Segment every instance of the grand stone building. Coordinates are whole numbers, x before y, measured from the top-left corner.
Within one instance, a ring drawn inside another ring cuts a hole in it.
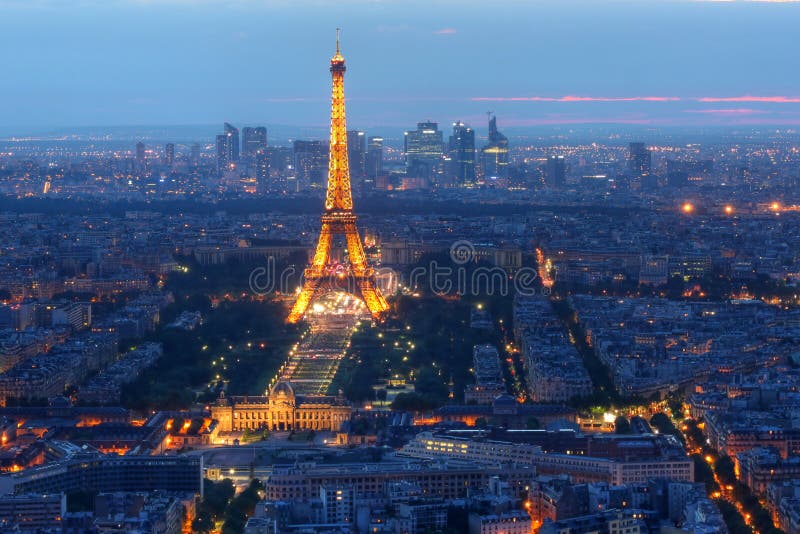
[[[352,412],[352,406],[341,396],[311,395],[296,395],[290,383],[283,381],[276,384],[267,396],[236,396],[226,397],[222,393],[216,404],[211,407],[212,418],[217,421],[220,432],[224,432],[263,429],[274,431],[303,430],[321,430],[338,431],[343,423],[349,420]]]

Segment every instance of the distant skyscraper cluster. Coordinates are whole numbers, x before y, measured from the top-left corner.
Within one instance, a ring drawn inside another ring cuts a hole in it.
[[[217,169],[220,174],[235,170],[240,161],[247,164],[249,169],[253,171],[250,177],[255,179],[258,191],[265,191],[268,185],[270,167],[269,162],[267,128],[262,126],[256,127],[243,127],[240,145],[239,129],[226,121],[223,133],[216,136],[216,159]]]
[[[347,130],[347,154],[351,183],[354,191],[467,187],[495,183],[507,186],[509,175],[508,139],[497,130],[496,117],[490,115],[488,139],[482,147],[476,147],[476,132],[471,126],[460,120],[452,123],[452,130],[447,137],[436,121],[418,122],[416,129],[405,132],[402,153],[387,147],[382,136],[369,136],[362,130]],[[217,181],[211,186],[220,191],[266,192],[271,191],[297,192],[309,188],[325,188],[329,164],[329,144],[326,140],[294,139],[288,147],[269,146],[267,128],[263,126],[247,126],[240,128],[226,121],[221,134],[216,135],[212,149]],[[176,144],[167,142],[158,161],[165,167],[158,171],[162,183],[169,173],[179,172],[185,162],[193,166],[201,165],[203,161],[201,144],[191,144],[185,157],[176,159]],[[135,148],[132,168],[143,175],[154,172],[152,154],[147,151],[144,143],[138,142]]]
[[[509,151],[507,138],[497,130],[496,118],[492,116],[489,122],[489,133],[486,145],[481,148],[479,154],[476,150],[475,131],[462,121],[453,122],[452,132],[446,144],[436,122],[419,122],[416,130],[406,131],[404,138],[404,147],[407,179],[417,179],[424,182],[424,186],[441,187],[469,187],[477,184],[508,180]]]

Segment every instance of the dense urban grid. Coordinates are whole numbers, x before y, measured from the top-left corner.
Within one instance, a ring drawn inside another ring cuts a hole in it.
[[[4,532],[249,533],[320,532],[521,534],[620,533],[800,533],[800,198],[800,133],[789,129],[577,129],[546,133],[503,128],[503,117],[487,112],[487,124],[420,122],[402,134],[344,129],[344,62],[338,47],[331,63],[333,96],[331,138],[268,137],[268,127],[225,124],[215,137],[136,133],[0,139],[0,529]]]

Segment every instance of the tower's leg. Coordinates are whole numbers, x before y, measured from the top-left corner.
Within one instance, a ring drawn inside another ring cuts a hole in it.
[[[367,267],[367,262],[362,243],[355,224],[346,224],[344,228],[348,250],[349,259],[354,273],[359,275],[365,271]]]
[[[311,266],[306,271],[305,281],[300,293],[297,298],[287,319],[288,323],[295,323],[301,319],[304,315],[315,296],[320,286],[320,280],[324,275],[324,269],[328,261],[333,236],[331,226],[327,223],[323,223]]]
[[[333,235],[331,227],[329,223],[323,222],[315,253],[312,262],[312,268],[317,276],[322,275],[325,265],[328,263]]]
[[[299,293],[290,313],[287,319],[287,322],[292,323],[296,323],[303,317],[319,288],[320,283],[318,279],[314,278],[315,279],[306,279],[300,293]]]
[[[383,318],[384,314],[388,311],[389,307],[385,299],[380,290],[376,287],[374,278],[370,277],[358,280],[359,289],[361,296],[374,319],[379,320]]]

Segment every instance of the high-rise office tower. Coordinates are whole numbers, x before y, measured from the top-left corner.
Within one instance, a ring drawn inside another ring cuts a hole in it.
[[[137,163],[144,163],[145,157],[145,144],[142,142],[137,142],[135,146],[135,159]]]
[[[224,134],[220,134],[216,136],[216,154],[217,170],[221,172],[228,167],[229,163],[227,145],[227,136]]]
[[[475,135],[473,130],[462,122],[458,121],[453,124],[453,133],[450,138],[449,143],[449,154],[451,161],[452,174],[456,185],[462,186],[467,185],[472,185],[475,181]]]
[[[265,127],[244,127],[242,130],[242,154],[246,159],[255,158],[258,152],[267,148],[267,131]]]
[[[267,191],[269,187],[269,182],[270,168],[268,152],[266,147],[257,151],[254,156],[255,171],[257,186],[259,193],[263,193]]]
[[[240,149],[239,129],[228,123],[224,123],[224,132],[227,139],[227,143],[226,147],[229,161],[235,163],[239,161]]]
[[[438,129],[438,124],[434,122],[422,122],[417,124],[417,129],[405,132],[404,149],[406,160],[406,173],[414,177],[423,178],[435,183],[441,170],[443,159],[443,134]]]
[[[548,186],[559,188],[564,186],[566,182],[566,168],[564,156],[554,156],[549,156],[546,164],[545,181]]]
[[[193,143],[190,148],[190,159],[192,164],[198,164],[200,159],[200,145],[197,143]]]
[[[368,142],[365,167],[367,180],[371,183],[382,173],[383,145],[383,137],[373,136],[368,138]]]
[[[266,149],[270,169],[282,174],[291,169],[294,164],[293,147],[279,147],[271,146]]]
[[[348,158],[351,180],[352,184],[356,187],[360,187],[364,183],[365,173],[366,143],[366,137],[363,131],[347,130]]]
[[[240,149],[239,140],[239,132],[237,128],[226,122],[224,125],[224,133],[216,137],[217,166],[219,170],[227,168],[239,161],[239,153]]]
[[[145,147],[144,142],[137,142],[135,146],[135,156],[133,164],[133,168],[136,173],[141,173],[146,170]]]
[[[482,150],[481,162],[485,181],[508,177],[509,150],[507,138],[497,130],[496,120],[496,116],[491,116],[489,122],[488,143]]]
[[[651,153],[644,143],[638,142],[629,144],[628,169],[632,175],[640,177],[649,175],[651,172]]]
[[[296,174],[296,179],[301,187],[312,186],[324,186],[328,170],[328,144],[322,141],[307,141],[299,140],[294,142],[294,163]]]
[[[174,162],[174,157],[175,145],[172,143],[167,143],[165,146],[165,153],[164,162],[166,166],[172,166]]]

